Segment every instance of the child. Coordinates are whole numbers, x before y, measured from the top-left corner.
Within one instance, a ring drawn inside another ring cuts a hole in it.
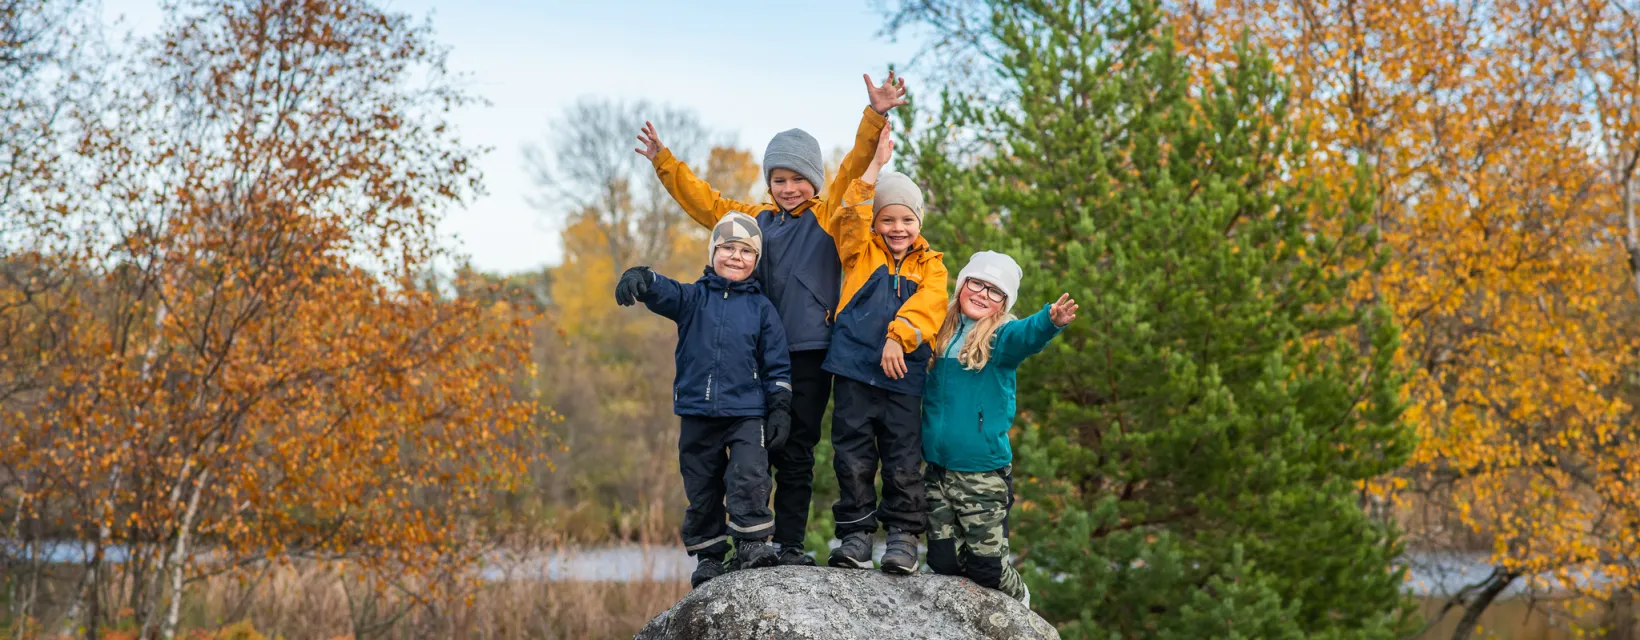
[[[927,462],[924,478],[930,503],[928,563],[937,574],[966,576],[983,586],[1001,591],[1029,605],[1029,593],[1016,570],[1005,560],[1009,554],[1007,515],[1012,503],[1011,448],[1007,437],[1015,414],[1016,370],[1024,359],[1042,350],[1075,316],[1079,306],[1066,294],[1025,320],[1014,320],[1010,313],[1017,296],[1022,271],[1015,261],[1005,254],[982,250],[958,274],[956,296],[935,339],[936,358],[931,367],[923,408],[923,453]]]
[[[840,547],[830,555],[830,566],[869,569],[872,565],[873,535],[880,521],[888,534],[882,570],[907,575],[918,569],[917,537],[925,531],[926,499],[921,474],[921,399],[931,347],[927,343],[947,313],[946,272],[940,253],[932,251],[920,232],[923,216],[923,197],[914,183],[901,174],[879,171],[892,154],[891,127],[885,125],[872,164],[851,185],[844,200],[856,204],[832,218],[831,232],[844,268],[842,302],[824,369],[836,375],[832,440],[840,497],[833,507]],[[881,460],[883,493],[879,509],[874,483]]]
[[[765,446],[777,450],[789,434],[791,387],[786,337],[772,304],[760,293],[758,282],[750,279],[762,248],[762,233],[753,218],[732,212],[713,226],[706,272],[691,286],[657,275],[645,266],[633,267],[623,274],[616,288],[617,303],[627,307],[639,300],[652,311],[678,323],[678,341],[675,354],[674,412],[680,416],[679,463],[689,504],[681,529],[686,551],[699,559],[690,581],[694,587],[722,574],[729,545],[724,522],[726,505],[739,565],[744,568],[775,565],[778,554],[767,542],[774,526],[768,503],[771,483]]]
[[[819,440],[824,409],[831,392],[832,376],[821,368],[831,337],[831,314],[837,308],[841,267],[832,239],[825,234],[826,221],[842,198],[842,190],[863,172],[873,153],[888,110],[906,103],[904,82],[890,72],[887,82],[878,87],[866,76],[869,104],[862,117],[853,148],[841,163],[835,183],[818,199],[824,179],[824,163],[817,140],[798,128],[779,133],[769,142],[762,161],[771,202],[759,205],[726,199],[672,155],[659,138],[654,125],[647,123],[638,139],[646,146],[634,150],[652,161],[657,175],[671,195],[693,219],[709,229],[730,211],[752,212],[765,232],[763,256],[755,276],[778,311],[790,343],[793,387],[793,431],[785,446],[770,449],[770,458],[775,470],[775,540],[780,546],[780,565],[815,565],[814,560],[804,552],[804,538],[812,495],[813,451]]]

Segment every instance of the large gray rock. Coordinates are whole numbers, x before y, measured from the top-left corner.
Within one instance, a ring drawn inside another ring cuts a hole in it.
[[[775,567],[734,572],[710,581],[649,622],[634,640],[732,640],[772,638],[780,640],[886,640],[890,639],[991,640],[1058,639],[1055,628],[1015,600],[964,579],[933,575],[893,576],[877,571],[808,567]]]

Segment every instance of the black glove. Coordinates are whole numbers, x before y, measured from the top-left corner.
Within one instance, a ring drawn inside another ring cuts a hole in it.
[[[653,274],[647,266],[637,266],[629,269],[624,272],[615,288],[615,295],[617,303],[622,306],[630,306],[647,293],[654,278]]]
[[[766,443],[766,449],[772,451],[781,449],[787,440],[790,433],[791,420],[790,416],[792,393],[784,389],[779,389],[768,397],[769,407],[768,416],[766,422],[767,428],[765,433]]]

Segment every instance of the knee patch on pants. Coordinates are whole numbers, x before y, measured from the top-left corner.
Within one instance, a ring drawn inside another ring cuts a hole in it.
[[[929,566],[935,573],[942,575],[962,575],[962,568],[957,549],[957,540],[952,538],[944,539],[930,539],[927,543],[928,549],[926,559]]]
[[[964,553],[965,575],[976,583],[984,587],[992,589],[999,589],[1001,584],[1004,558],[976,556],[970,553]]]

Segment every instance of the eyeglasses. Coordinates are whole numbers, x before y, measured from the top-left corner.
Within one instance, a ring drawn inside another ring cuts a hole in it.
[[[970,278],[966,280],[965,287],[968,290],[975,293],[986,293],[988,298],[993,302],[1000,303],[1005,301],[1007,296],[1001,289],[976,279]]]
[[[715,253],[726,258],[733,257],[739,257],[745,260],[752,260],[756,258],[757,252],[749,247],[737,243],[725,242],[715,247]]]

